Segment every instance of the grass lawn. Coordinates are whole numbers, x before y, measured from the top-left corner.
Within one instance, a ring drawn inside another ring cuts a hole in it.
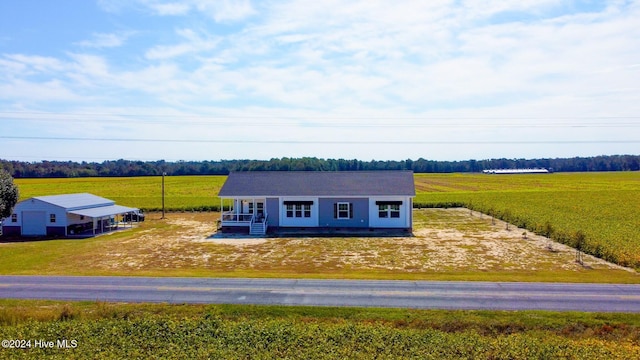
[[[494,215],[535,233],[543,234],[561,243],[576,247],[577,239],[583,239],[582,248],[585,252],[618,264],[640,269],[640,229],[637,225],[637,220],[640,215],[640,172],[612,172],[608,173],[573,173],[510,175],[461,174],[415,174],[416,195],[416,206],[440,206],[461,205]],[[161,209],[161,177],[133,177],[127,178],[21,179],[16,179],[22,199],[34,196],[67,193],[88,192],[115,200],[122,205],[154,210]],[[166,176],[166,209],[171,210],[197,210],[210,211],[219,209],[220,202],[216,195],[224,182],[226,176]]]
[[[614,282],[637,283],[640,279],[635,271],[626,270],[588,256],[585,267],[576,263],[574,251],[566,246],[551,243],[547,239],[530,233],[523,239],[523,229],[506,228],[504,223],[465,209],[419,209],[414,212],[414,237],[386,237],[280,238],[256,239],[241,237],[229,238],[216,234],[215,221],[220,213],[195,212],[169,213],[164,220],[156,213],[149,214],[147,221],[137,228],[83,240],[55,240],[0,244],[0,274],[181,276],[373,279],[483,280],[492,281]]]

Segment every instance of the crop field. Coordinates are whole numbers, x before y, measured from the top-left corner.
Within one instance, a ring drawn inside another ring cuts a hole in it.
[[[0,358],[22,358],[27,359],[62,358],[237,359],[268,359],[285,358],[326,359],[396,359],[400,358],[441,359],[635,359],[640,358],[640,316],[635,314],[561,313],[533,311],[524,312],[403,310],[397,309],[263,306],[73,303],[1,300],[0,305],[0,338],[5,339],[24,339],[23,348],[0,348]],[[53,341],[53,346],[43,348],[42,343]]]
[[[502,219],[533,232],[547,236],[558,242],[581,248],[585,252],[622,265],[640,269],[640,227],[637,222],[640,217],[640,172],[613,172],[609,173],[564,173],[533,175],[436,174],[415,174],[416,194],[415,207],[443,207],[464,206]],[[162,202],[161,177],[135,177],[129,178],[24,179],[16,179],[22,199],[34,196],[66,193],[87,192],[115,200],[120,204],[151,210],[160,210]],[[180,176],[165,178],[165,205],[167,210],[218,210],[221,201],[215,196],[227,177],[221,176]]]
[[[528,230],[573,247],[579,247],[585,252],[621,265],[640,268],[640,201],[640,172],[620,173],[579,173],[535,175],[465,175],[458,174],[436,175],[416,175],[416,186],[418,194],[415,200],[416,206],[438,206],[461,205],[496,217]]]

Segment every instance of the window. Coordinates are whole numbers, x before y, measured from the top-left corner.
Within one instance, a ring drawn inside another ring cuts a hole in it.
[[[344,202],[340,202],[335,204],[334,205],[334,218],[339,219],[349,219],[353,217],[353,207],[351,203]]]
[[[11,222],[13,223],[17,223],[17,214],[12,214],[11,217]]]
[[[380,218],[387,218],[389,214],[388,211],[389,205],[378,205],[379,217]]]
[[[286,217],[291,218],[295,217],[298,218],[302,218],[303,216],[308,218],[311,217],[311,207],[310,205],[298,204],[287,204],[286,207]]]
[[[379,218],[400,218],[400,204],[396,203],[392,203],[390,202],[388,203],[378,202],[378,206]]]
[[[54,214],[50,214],[50,221],[51,223],[55,223],[56,221],[56,215]]]
[[[295,217],[298,218],[311,218],[311,207],[314,201],[283,201],[286,209],[286,217],[291,218]]]
[[[400,216],[400,205],[394,204],[390,205],[389,204],[390,217],[393,218],[399,218]]]

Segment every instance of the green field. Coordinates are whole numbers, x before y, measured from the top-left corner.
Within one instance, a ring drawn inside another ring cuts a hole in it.
[[[559,313],[534,311],[516,312],[486,311],[448,311],[354,308],[262,306],[76,303],[0,300],[0,338],[31,340],[30,347],[0,349],[0,358],[23,358],[28,359],[57,358],[234,359],[278,359],[282,358],[311,359],[393,359],[404,358],[427,359],[631,359],[640,357],[640,314]],[[53,348],[36,347],[35,340],[55,342]],[[67,340],[68,348],[57,348],[57,340]]]
[[[465,206],[508,221],[536,233],[546,235],[557,241],[573,246],[580,246],[585,252],[622,265],[640,269],[640,228],[638,220],[640,216],[640,172],[613,172],[609,173],[563,173],[536,175],[433,174],[415,174],[417,196],[415,206]],[[21,179],[16,179],[22,199],[42,195],[82,192],[88,192],[115,200],[120,204],[151,210],[161,209],[161,177],[136,177],[132,178]],[[179,176],[165,178],[166,210],[218,210],[221,201],[215,196],[227,177],[221,176]]]
[[[416,175],[417,206],[459,204],[492,215],[521,227],[574,247],[578,246],[578,239],[582,236],[581,250],[614,263],[639,269],[640,263],[640,173],[634,172],[614,172],[609,173],[572,173],[540,175],[465,175],[459,174],[437,175]]]
[[[162,209],[162,177],[100,177],[98,178],[42,179],[16,179],[15,182],[19,187],[21,199],[45,195],[86,192],[114,200],[121,205],[135,207],[150,211],[156,211]],[[178,176],[172,177],[166,176],[165,181],[165,208],[170,211],[197,210],[217,210],[221,204],[217,194],[227,176]]]

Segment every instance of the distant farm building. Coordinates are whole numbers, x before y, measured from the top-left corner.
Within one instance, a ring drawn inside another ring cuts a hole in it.
[[[92,236],[117,229],[119,225],[132,220],[142,219],[139,209],[117,205],[114,201],[86,193],[70,194],[35,197],[21,201],[15,206],[14,211],[10,218],[5,219],[2,226],[3,236],[48,236],[55,237]]]
[[[266,172],[231,172],[219,193],[223,211],[221,221],[223,231],[236,231],[247,232],[254,235],[264,235],[268,229],[280,229],[290,231],[369,231],[381,229],[410,230],[412,226],[412,206],[415,195],[413,171],[370,171],[318,172],[310,171]]]
[[[484,175],[485,174],[546,174],[552,172],[548,170],[543,168],[534,168],[532,169],[493,169],[483,170]]]

